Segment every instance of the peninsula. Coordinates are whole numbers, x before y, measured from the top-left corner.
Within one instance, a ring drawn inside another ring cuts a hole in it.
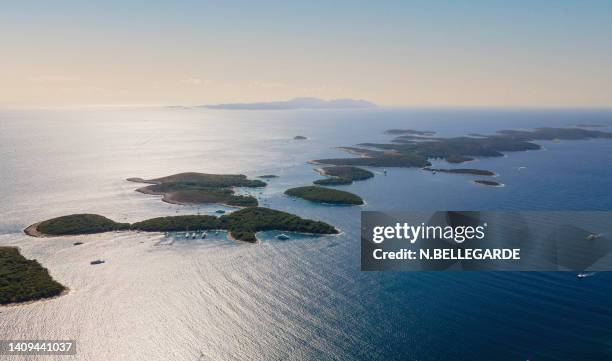
[[[75,229],[71,224],[76,223],[80,224],[79,230],[81,234],[104,233],[114,229],[99,226],[99,220],[107,220],[122,226],[121,230],[126,230],[152,232],[166,232],[192,230],[226,230],[234,239],[252,243],[257,242],[256,232],[272,230],[317,234],[337,234],[338,230],[324,222],[306,219],[292,214],[267,208],[251,207],[218,217],[207,215],[188,215],[161,217],[146,220],[132,224],[116,223],[103,216],[88,214],[79,214],[60,217],[35,224],[26,229],[26,233],[32,236],[42,237],[62,235],[74,235]],[[54,224],[55,228],[38,228],[46,224]],[[65,224],[65,229],[59,226]]]
[[[25,302],[58,296],[67,289],[64,286],[52,279],[46,268],[42,267],[38,261],[34,260],[29,260],[22,256],[17,247],[0,247],[0,305]]]
[[[250,196],[236,195],[233,187],[247,187],[252,188],[265,187],[266,183],[260,180],[252,180],[241,174],[233,175],[211,174],[190,172],[188,173],[181,173],[165,177],[146,180],[141,178],[127,178],[128,181],[151,184],[135,190],[144,194],[161,195],[163,201],[175,204],[192,204],[213,203],[241,207],[253,207],[258,205],[257,198]]]
[[[324,179],[314,181],[313,183],[319,185],[343,185],[350,184],[355,181],[365,180],[374,177],[373,173],[367,170],[361,168],[350,166],[328,166],[314,169],[322,175],[329,177]]]
[[[496,173],[486,170],[468,168],[442,169],[438,168],[424,167],[423,170],[428,171],[435,173],[437,172],[444,173],[465,174],[485,176],[494,176]]]
[[[313,202],[330,204],[341,205],[361,205],[365,202],[360,197],[352,193],[324,187],[316,186],[305,186],[303,187],[292,188],[285,191],[285,194],[290,196],[302,198]]]

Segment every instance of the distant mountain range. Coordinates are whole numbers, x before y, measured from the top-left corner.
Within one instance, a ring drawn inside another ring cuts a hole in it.
[[[300,109],[341,109],[368,108],[377,107],[376,104],[364,100],[346,99],[325,100],[312,97],[299,97],[286,101],[263,102],[255,103],[233,103],[209,105],[202,106],[207,108],[214,109],[243,110],[277,110]]]

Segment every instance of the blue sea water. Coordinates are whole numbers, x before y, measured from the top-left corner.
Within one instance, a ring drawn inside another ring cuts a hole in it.
[[[600,110],[413,109],[286,111],[229,111],[129,108],[32,111],[8,110],[0,112],[0,243],[21,246],[27,256],[38,258],[56,278],[76,291],[49,302],[8,308],[0,314],[0,338],[34,335],[81,337],[84,349],[75,359],[96,359],[102,352],[107,360],[182,359],[240,359],[533,360],[612,360],[612,275],[604,272],[580,281],[573,273],[499,272],[432,273],[360,272],[359,223],[361,210],[398,211],[450,210],[612,210],[612,141],[600,139],[541,143],[543,150],[508,153],[506,157],[478,159],[469,166],[495,171],[505,187],[497,188],[473,185],[474,176],[423,172],[417,169],[389,168],[386,177],[375,167],[376,178],[337,188],[357,193],[368,202],[364,207],[325,206],[285,197],[285,188],[308,184],[319,177],[307,160],[348,155],[335,147],[367,142],[388,142],[387,128],[405,128],[436,131],[441,137],[476,133],[490,134],[498,130],[595,123],[612,127],[612,112]],[[220,237],[196,241],[182,240],[160,249],[148,235],[95,236],[88,240],[101,244],[97,252],[106,252],[112,272],[88,275],[108,292],[97,295],[99,304],[81,312],[75,304],[90,300],[85,277],[67,259],[85,263],[90,255],[76,254],[66,241],[33,240],[21,234],[23,227],[42,219],[77,212],[100,213],[117,220],[133,221],[153,216],[215,212],[217,206],[175,206],[135,192],[135,184],[124,181],[128,177],[156,177],[183,171],[196,171],[213,173],[278,174],[263,191],[241,190],[256,195],[262,205],[329,222],[344,231],[339,237],[294,237],[287,241],[275,240],[274,233],[261,235],[264,240],[260,246],[236,244]],[[157,272],[170,281],[194,286],[171,295],[159,292],[159,284],[146,272]],[[120,247],[123,254],[154,258],[155,262],[139,266],[112,253]],[[145,315],[125,304],[117,305],[117,298],[159,310]],[[95,326],[96,320],[109,310],[122,314]],[[172,346],[167,344],[174,333],[189,342]],[[134,276],[125,270],[138,273],[139,285],[122,283]],[[53,329],[54,316],[66,324],[61,330]],[[146,348],[154,343],[166,346],[154,353]],[[144,295],[167,301],[154,305]],[[306,141],[293,141],[295,134],[309,137]],[[119,353],[132,347],[138,353]],[[181,280],[173,278],[180,266]]]

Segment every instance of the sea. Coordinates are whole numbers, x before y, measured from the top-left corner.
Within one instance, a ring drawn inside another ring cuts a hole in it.
[[[438,136],[452,136],[548,126],[562,127],[585,123],[601,124],[612,130],[612,111],[595,109],[401,108],[254,111],[151,107],[94,107],[73,109],[2,109],[0,118],[0,246],[18,246],[25,257],[38,260],[70,292],[57,298],[20,305],[0,307],[0,340],[77,340],[76,356],[1,356],[8,360],[158,361],[217,360],[532,360],[612,360],[612,273],[600,272],[582,280],[570,272],[360,272],[360,211],[395,211],[477,210],[612,211],[612,140],[541,141],[542,150],[508,153],[503,157],[477,159],[468,166],[495,171],[505,187],[489,187],[473,184],[474,176],[425,172],[415,168],[370,168],[376,177],[337,188],[359,194],[367,203],[363,206],[329,206],[286,197],[283,190],[321,179],[308,160],[351,156],[337,148],[365,142],[388,142],[391,138],[384,130],[398,128],[436,131]],[[291,235],[290,240],[277,240],[274,232],[261,233],[258,245],[233,242],[220,232],[203,239],[168,239],[164,234],[123,232],[71,237],[31,238],[21,232],[31,223],[71,213],[98,213],[117,221],[132,222],[158,216],[185,214],[214,214],[217,209],[232,210],[218,205],[186,206],[163,203],[159,197],[134,192],[139,185],[125,180],[129,177],[154,178],[187,171],[211,173],[238,173],[254,177],[266,174],[279,175],[263,189],[239,189],[258,198],[260,205],[331,223],[342,231],[340,235],[319,237]],[[107,261],[100,265],[89,265],[96,258]],[[306,136],[308,140],[293,140],[296,135]],[[450,166],[437,160],[435,166]]]

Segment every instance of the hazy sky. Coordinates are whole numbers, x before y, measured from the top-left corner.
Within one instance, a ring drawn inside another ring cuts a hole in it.
[[[0,3],[0,105],[163,104],[200,104],[272,100],[303,96],[330,98],[363,98],[385,105],[438,106],[612,106],[612,1],[406,1],[164,1],[69,1],[35,1],[19,0]]]

